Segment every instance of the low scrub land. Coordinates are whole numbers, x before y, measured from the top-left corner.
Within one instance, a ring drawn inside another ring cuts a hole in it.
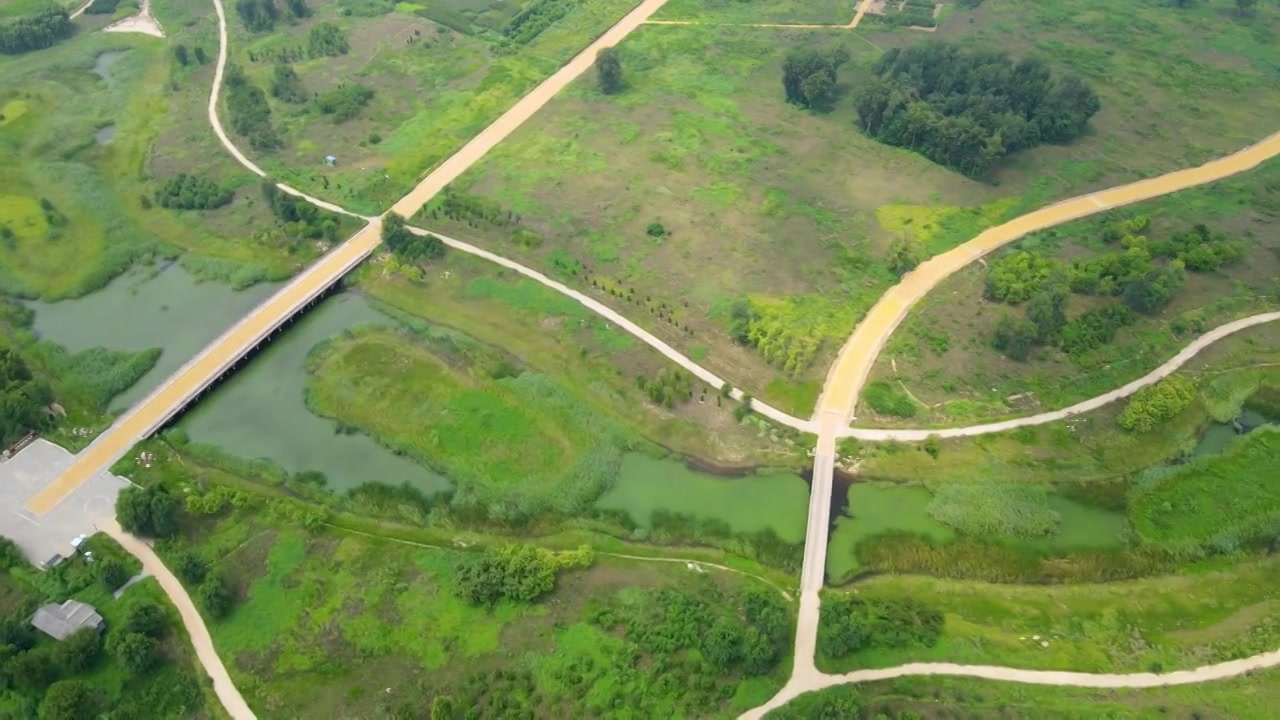
[[[1121,689],[1109,690],[1048,686],[943,677],[912,677],[864,684],[840,686],[805,695],[766,716],[771,720],[798,720],[815,717],[858,717],[857,713],[896,720],[957,717],[951,708],[963,707],[964,718],[1038,717],[1059,720],[1093,720],[1097,718],[1127,718],[1150,720],[1165,718],[1211,718],[1215,720],[1268,717],[1280,698],[1280,672],[1271,669],[1221,681],[1147,689]]]
[[[626,562],[594,557],[589,549],[555,553],[533,547],[496,546],[481,553],[425,547],[333,531],[309,531],[291,523],[287,505],[233,493],[231,502],[205,503],[197,494],[188,497],[179,533],[160,548],[202,600],[215,642],[248,702],[262,714],[465,717],[471,711],[517,717],[602,715],[624,705],[646,715],[730,717],[765,700],[780,686],[791,641],[790,608],[774,589],[730,576],[713,575],[678,564]],[[205,589],[211,583],[226,590],[215,598]]]
[[[1225,322],[1274,307],[1280,263],[1277,246],[1267,229],[1280,211],[1280,165],[1272,161],[1257,170],[1224,181],[1035,234],[943,282],[915,308],[878,361],[864,396],[859,423],[966,424],[1059,408],[1110,391],[1158,366],[1201,334]]]
[[[1196,667],[1269,651],[1280,641],[1280,606],[1274,601],[1276,560],[1268,558],[1238,562],[1212,562],[1172,576],[1106,584],[1091,583],[1050,587],[994,584],[914,577],[876,577],[857,583],[857,594],[835,595],[823,605],[825,669],[838,672],[918,661],[937,661],[1090,672],[1158,672]],[[848,635],[846,626],[868,616],[888,624],[895,617],[904,634],[893,634],[889,627]],[[845,637],[868,638],[851,648]],[[828,602],[841,609],[828,619]],[[892,640],[876,640],[877,632]]]
[[[288,183],[363,213],[377,213],[403,195],[422,175],[453,152],[635,6],[635,0],[608,0],[584,3],[562,0],[396,3],[385,0],[330,4],[297,0],[273,13],[263,10],[272,3],[240,3],[230,22],[232,74],[223,106],[237,141],[251,146],[263,165]],[[326,156],[336,157],[334,166],[326,165]]]
[[[0,715],[17,718],[80,718],[109,713],[132,717],[216,718],[210,689],[206,689],[176,611],[168,604],[155,580],[145,580],[128,588],[118,599],[112,594],[138,570],[137,562],[108,540],[94,537],[85,547],[96,555],[91,565],[80,554],[47,572],[29,566],[9,540],[0,537],[0,664],[3,687],[0,691]],[[45,603],[61,603],[69,597],[92,605],[107,623],[104,634],[85,629],[58,642],[32,627],[30,621],[37,608]]]
[[[744,23],[821,24],[843,25],[849,23],[854,16],[859,0],[669,0],[655,16],[655,20],[666,21],[720,24]]]
[[[974,22],[947,22],[937,37],[905,31],[873,34],[871,45],[858,33],[701,24],[647,26],[617,48],[622,90],[607,92],[587,75],[424,212],[419,222],[485,240],[626,308],[679,348],[703,355],[710,366],[784,408],[800,413],[810,411],[828,360],[868,306],[905,270],[991,225],[1059,197],[1185,166],[1239,148],[1274,130],[1266,112],[1198,113],[1194,107],[1275,106],[1269,91],[1246,102],[1267,80],[1250,76],[1251,59],[1275,52],[1265,40],[1277,20],[1272,12],[1214,22],[1215,43],[1202,42],[1208,9],[1127,8],[1121,30],[1073,19],[1110,16],[1112,6],[1077,0],[1047,9],[1039,5],[995,0],[957,12]],[[992,76],[952,78],[965,84],[964,107],[937,109],[932,87],[910,88],[928,97],[905,104],[903,72],[949,57],[971,57],[979,46],[1009,49],[948,67],[982,62]],[[911,106],[933,133],[970,134],[971,157],[945,156],[925,148],[922,133],[903,130]],[[1150,120],[1158,115],[1183,118],[1176,129]],[[977,176],[977,182],[926,158]],[[916,150],[895,150],[874,139]],[[839,181],[854,166],[854,181]]]

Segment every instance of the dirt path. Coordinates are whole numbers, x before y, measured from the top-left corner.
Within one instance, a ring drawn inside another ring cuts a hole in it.
[[[147,543],[125,532],[114,519],[100,525],[100,529],[119,544],[142,563],[144,573],[155,577],[169,599],[177,609],[200,662],[213,684],[217,697],[233,720],[256,720],[256,716],[235,687],[216,651],[211,638],[200,614],[185,589]]]
[[[1268,312],[1226,323],[1200,336],[1172,358],[1146,375],[1117,389],[1063,409],[1015,419],[980,425],[955,428],[929,429],[884,429],[843,427],[840,436],[872,441],[923,441],[932,434],[942,438],[975,436],[1053,422],[1094,410],[1121,399],[1125,398],[1173,373],[1209,346],[1239,331],[1262,324],[1280,320],[1280,312]]]
[[[138,33],[160,38],[165,37],[162,27],[150,12],[150,0],[143,0],[139,13],[124,19],[105,28],[102,32]]]
[[[93,4],[94,0],[87,0],[83,4],[69,14],[69,19],[73,20],[79,17],[85,13],[89,7]]]

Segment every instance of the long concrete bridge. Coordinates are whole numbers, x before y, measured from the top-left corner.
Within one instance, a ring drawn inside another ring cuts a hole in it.
[[[233,326],[177,371],[157,389],[118,418],[112,426],[76,457],[74,462],[56,479],[28,500],[25,509],[37,517],[45,515],[74,490],[101,472],[105,472],[137,443],[153,434],[244,358],[369,256],[380,243],[381,222],[375,219],[351,238],[304,271]]]

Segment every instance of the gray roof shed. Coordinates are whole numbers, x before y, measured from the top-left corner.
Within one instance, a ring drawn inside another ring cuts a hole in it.
[[[81,629],[90,628],[100,632],[104,627],[105,621],[92,606],[69,598],[61,604],[50,604],[40,607],[32,618],[32,624],[38,629],[56,639],[61,640]]]

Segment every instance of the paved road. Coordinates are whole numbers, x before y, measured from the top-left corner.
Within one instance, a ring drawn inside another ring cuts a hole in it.
[[[177,609],[201,664],[212,682],[217,696],[229,715],[235,720],[254,720],[255,716],[236,688],[218,655],[200,614],[182,585],[148,544],[124,531],[113,519],[99,524],[99,528],[142,562],[143,572],[155,577],[166,594]]]
[[[968,427],[933,429],[881,429],[842,427],[839,432],[840,436],[872,441],[923,441],[932,434],[943,438],[973,436],[1006,431],[1020,427],[1045,424],[1088,412],[1129,396],[1141,389],[1170,375],[1212,344],[1242,330],[1262,324],[1280,320],[1280,312],[1268,312],[1226,323],[1200,336],[1172,358],[1146,375],[1117,389],[1063,409],[1015,419]]]

